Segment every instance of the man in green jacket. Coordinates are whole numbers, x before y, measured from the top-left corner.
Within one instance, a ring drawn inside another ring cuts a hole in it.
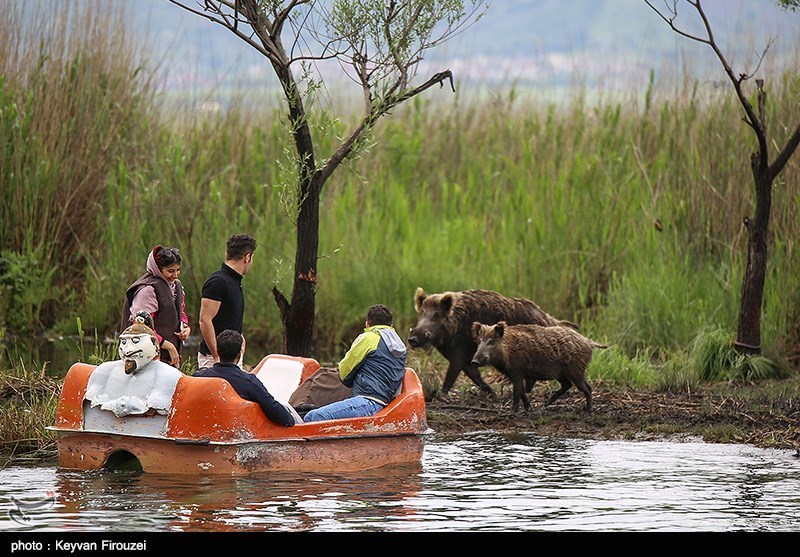
[[[368,309],[364,332],[357,337],[339,365],[339,375],[344,385],[352,388],[352,397],[309,411],[304,418],[304,422],[309,422],[333,419],[369,416],[376,414],[392,400],[398,392],[404,376],[407,350],[405,345],[392,325],[393,319],[391,310],[383,304],[376,304]]]

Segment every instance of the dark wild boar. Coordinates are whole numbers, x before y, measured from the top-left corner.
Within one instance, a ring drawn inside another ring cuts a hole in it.
[[[447,394],[462,370],[484,392],[494,395],[493,390],[482,378],[476,365],[472,362],[477,346],[471,330],[473,322],[493,324],[503,320],[510,324],[529,323],[547,326],[564,325],[577,328],[575,324],[554,318],[529,299],[509,298],[490,290],[464,290],[427,295],[422,288],[417,288],[414,297],[414,306],[419,316],[416,324],[410,331],[408,342],[412,348],[434,346],[449,362],[442,388],[442,394]]]
[[[476,366],[491,365],[510,379],[513,386],[512,413],[517,411],[521,399],[526,412],[531,408],[526,392],[530,392],[536,380],[557,380],[562,387],[550,396],[544,406],[550,405],[561,396],[574,384],[586,397],[586,410],[590,412],[592,408],[591,388],[585,378],[585,371],[592,357],[594,348],[605,348],[609,345],[599,344],[585,337],[572,328],[561,326],[544,327],[526,324],[510,325],[503,321],[493,325],[488,325],[476,322],[472,326],[472,332],[478,347],[471,363]]]

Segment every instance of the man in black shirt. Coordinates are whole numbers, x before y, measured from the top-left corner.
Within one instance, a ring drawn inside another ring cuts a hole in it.
[[[198,352],[198,369],[210,367],[219,360],[216,343],[217,332],[229,329],[242,333],[243,319],[245,303],[241,280],[251,267],[257,240],[246,234],[235,234],[228,239],[226,247],[226,259],[219,269],[210,275],[204,283],[201,293],[201,303],[199,323],[202,338]]]
[[[217,336],[215,346],[220,360],[211,367],[198,370],[193,376],[198,377],[215,377],[225,379],[241,398],[257,403],[261,408],[268,419],[284,426],[291,426],[302,421],[299,416],[295,416],[288,406],[276,400],[269,392],[261,381],[253,374],[244,372],[235,362],[240,359],[243,347],[243,336],[236,331],[228,329],[223,331]]]

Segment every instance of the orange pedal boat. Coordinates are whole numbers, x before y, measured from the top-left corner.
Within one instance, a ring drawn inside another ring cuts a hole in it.
[[[420,464],[427,427],[425,399],[418,376],[408,367],[398,396],[375,416],[330,420],[284,427],[269,421],[257,404],[242,399],[224,379],[187,376],[160,362],[155,372],[128,377],[116,361],[95,365],[80,363],[72,365],[65,378],[59,399],[54,426],[47,428],[58,435],[58,466],[68,469],[140,469],[146,472],[235,475],[276,471],[308,472],[355,471],[394,465]],[[274,354],[267,356],[257,375],[277,400],[286,402],[295,388],[319,369],[321,365],[315,359]]]

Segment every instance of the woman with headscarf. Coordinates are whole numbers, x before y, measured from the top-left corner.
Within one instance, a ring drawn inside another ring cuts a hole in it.
[[[121,331],[133,324],[133,317],[143,311],[150,314],[160,347],[160,360],[176,367],[180,367],[180,355],[183,343],[189,338],[190,329],[185,311],[184,289],[178,277],[181,271],[181,258],[178,249],[157,245],[148,255],[145,273],[127,288],[121,323]]]

